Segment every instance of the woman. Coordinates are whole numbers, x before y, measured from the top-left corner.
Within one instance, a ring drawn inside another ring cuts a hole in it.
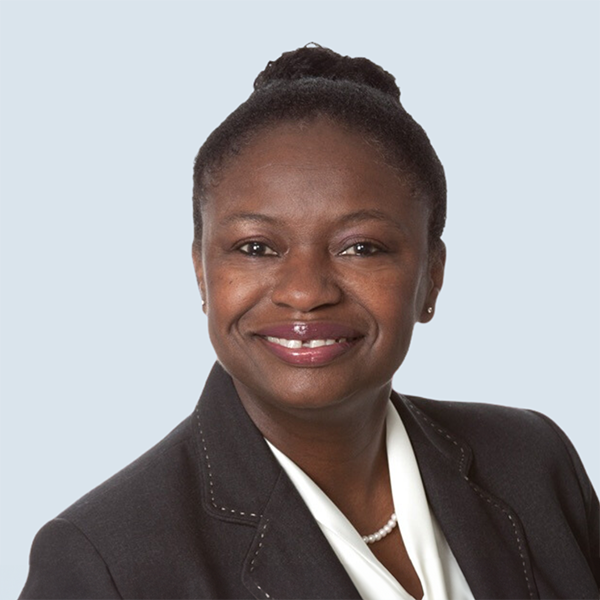
[[[496,406],[439,402],[397,395],[390,382],[406,355],[415,323],[431,321],[443,280],[445,248],[441,239],[445,218],[445,181],[443,169],[425,133],[402,108],[394,78],[366,59],[350,59],[318,46],[284,54],[257,77],[254,94],[214,131],[199,151],[194,170],[194,265],[213,344],[218,358],[194,413],[157,446],[46,525],[33,542],[30,573],[21,598],[470,598],[597,598],[600,579],[598,501],[576,453],[562,432],[543,415]]]

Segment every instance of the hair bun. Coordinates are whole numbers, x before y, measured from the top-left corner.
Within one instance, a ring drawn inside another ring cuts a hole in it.
[[[400,91],[392,75],[373,62],[365,58],[353,58],[341,55],[327,48],[322,47],[316,44],[311,44],[293,51],[285,52],[281,57],[274,61],[269,61],[266,67],[257,77],[254,83],[255,90],[265,87],[276,81],[288,81],[313,78],[323,78],[331,80],[344,80],[368,86],[391,96],[399,103],[400,97]]]

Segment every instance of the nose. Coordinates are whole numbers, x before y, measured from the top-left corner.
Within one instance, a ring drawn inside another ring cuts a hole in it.
[[[307,249],[306,251],[288,255],[277,271],[275,284],[272,290],[271,298],[273,303],[278,306],[290,308],[300,312],[307,313],[322,307],[336,304],[341,301],[343,293],[337,282],[330,256],[321,255],[314,249]]]

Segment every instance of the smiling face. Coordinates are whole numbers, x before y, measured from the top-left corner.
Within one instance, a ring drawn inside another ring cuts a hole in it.
[[[410,188],[364,139],[321,118],[306,125],[284,124],[261,134],[225,166],[204,204],[202,246],[194,252],[196,274],[206,306],[210,337],[220,362],[231,375],[244,403],[265,403],[289,410],[330,407],[354,400],[388,396],[392,377],[407,353],[415,322],[430,320],[427,308],[434,305],[443,277],[443,254],[430,258],[428,243],[428,206],[411,195]]]

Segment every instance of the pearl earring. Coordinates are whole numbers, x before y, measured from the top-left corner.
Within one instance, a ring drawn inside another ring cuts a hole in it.
[[[427,313],[430,314],[434,313],[433,312],[433,307],[431,306],[430,305],[427,309]]]

